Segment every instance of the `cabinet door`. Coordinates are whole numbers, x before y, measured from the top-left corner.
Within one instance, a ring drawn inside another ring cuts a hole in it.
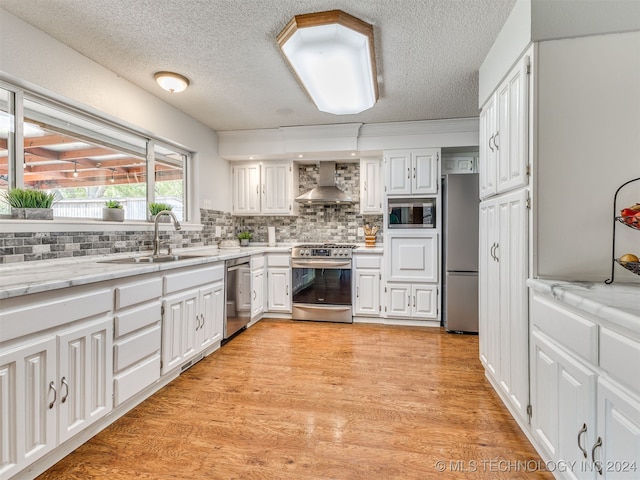
[[[199,291],[195,290],[179,295],[168,297],[163,301],[162,314],[162,374],[169,372],[195,353],[196,333],[196,328],[199,323],[198,318],[198,303]]]
[[[0,471],[3,478],[7,478],[56,447],[56,406],[60,398],[59,384],[56,373],[56,338],[51,336],[21,348],[3,352],[0,357],[0,417],[3,423],[0,432]]]
[[[412,163],[411,194],[437,194],[441,176],[438,173],[439,150],[431,149],[429,150],[420,150],[412,152]]]
[[[386,312],[388,317],[403,317],[407,318],[411,316],[411,284],[401,283],[388,283],[386,288],[387,294]]]
[[[496,95],[493,94],[483,108],[480,114],[479,137],[479,163],[478,167],[479,177],[479,188],[480,198],[486,198],[497,193],[496,182],[496,151],[493,142],[495,138],[496,118]]]
[[[252,281],[252,274],[249,266],[241,266],[238,270],[238,275],[240,275],[240,279],[237,283],[236,298],[237,300],[236,309],[240,317],[246,317],[251,315],[252,301],[252,293],[251,289]]]
[[[269,312],[276,312],[291,313],[291,268],[283,268],[273,267],[268,269],[267,285],[268,293],[268,299],[267,308]]]
[[[439,261],[439,235],[435,233],[421,234],[387,234],[387,240],[390,254],[387,259],[387,263],[390,280],[396,281],[423,282],[430,282],[434,283],[438,281]]]
[[[200,321],[196,326],[197,336],[197,349],[201,350],[222,339],[222,324],[221,320],[224,312],[223,295],[224,295],[223,282],[217,282],[200,290],[198,311],[201,312],[197,315]]]
[[[438,293],[437,286],[431,285],[413,284],[411,289],[412,307],[412,318],[434,319],[438,319]]]
[[[382,181],[380,160],[376,158],[374,159],[361,159],[360,164],[360,211],[364,214],[380,214],[383,212],[382,205]]]
[[[531,399],[533,410],[531,421],[532,433],[552,461],[563,461],[576,466],[564,473],[568,479],[594,479],[594,470],[585,466],[585,453],[590,454],[590,449],[595,440],[596,383],[597,377],[596,373],[573,358],[535,330],[531,336],[531,381],[532,391]]]
[[[497,94],[497,123],[494,141],[497,169],[497,192],[502,193],[526,185],[527,181],[526,169],[528,162],[528,78],[527,69],[529,57],[525,56],[523,60],[513,69],[498,89]]]
[[[291,187],[292,165],[289,163],[266,163],[262,165],[262,214],[289,214],[292,207],[292,196]]]
[[[62,443],[112,410],[113,365],[112,356],[113,320],[109,318],[60,333],[57,337],[58,351],[58,377],[59,381],[58,424],[59,442]]]
[[[232,167],[233,189],[233,213],[240,214],[256,214],[260,212],[260,164],[237,164]]]
[[[600,377],[598,381],[597,420],[597,433],[598,437],[592,449],[595,465],[602,469],[602,478],[609,479],[640,479],[640,399],[637,395],[633,395],[616,384],[604,378]]]
[[[253,272],[251,282],[251,318],[261,317],[265,309],[265,285],[264,268],[262,268]]]
[[[495,378],[497,371],[499,332],[498,313],[499,293],[497,288],[499,271],[498,264],[493,255],[496,244],[497,220],[497,211],[495,201],[485,201],[480,203],[479,236],[479,339],[480,359],[489,373]]]
[[[370,270],[357,270],[355,274],[355,283],[356,287],[354,315],[379,316],[380,308],[380,271],[374,269]]]
[[[385,152],[384,159],[386,170],[386,178],[385,189],[387,195],[404,195],[411,194],[412,176],[412,167],[410,151],[400,151],[396,152]]]
[[[499,312],[498,316],[500,345],[499,349],[500,363],[498,378],[504,391],[508,396],[513,406],[523,419],[527,418],[526,409],[529,394],[528,373],[528,318],[527,289],[526,284],[528,268],[527,250],[528,212],[526,205],[526,190],[501,196],[498,201],[498,243],[493,252],[499,266]],[[496,284],[490,284],[494,289]]]

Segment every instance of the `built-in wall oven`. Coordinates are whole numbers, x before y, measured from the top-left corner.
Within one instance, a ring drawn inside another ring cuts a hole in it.
[[[324,244],[304,244],[292,248],[292,269],[293,283],[292,318],[296,320],[304,320],[352,323],[352,253],[353,245]]]

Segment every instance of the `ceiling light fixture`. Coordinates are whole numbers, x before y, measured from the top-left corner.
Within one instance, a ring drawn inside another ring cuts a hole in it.
[[[77,161],[74,161],[74,168],[73,177],[76,178],[78,177],[77,165]]]
[[[185,76],[172,72],[164,71],[154,73],[154,77],[156,81],[160,86],[162,88],[172,93],[175,93],[183,91],[190,85],[190,81]]]
[[[111,171],[112,174],[111,175],[110,182],[113,183],[115,182],[114,173],[115,175],[115,168],[112,168]]]
[[[303,86],[319,110],[338,115],[359,113],[374,106],[378,98],[378,91],[373,38],[373,26],[340,10],[329,11],[295,16],[277,37],[277,42]]]

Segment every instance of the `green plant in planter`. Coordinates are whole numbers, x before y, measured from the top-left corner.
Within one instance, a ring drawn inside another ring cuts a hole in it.
[[[123,207],[120,201],[114,200],[109,200],[105,201],[105,207],[111,209],[122,209]]]
[[[15,188],[7,191],[2,191],[2,198],[13,208],[42,208],[49,209],[57,202],[56,197],[54,193],[49,193],[39,190],[35,190]]]
[[[237,236],[238,239],[241,240],[250,240],[252,237],[252,233],[248,231],[241,231]]]
[[[54,193],[49,193],[39,190],[35,190],[15,188],[10,190],[2,191],[2,198],[11,208],[11,214],[12,218],[40,220],[53,220],[53,206],[57,199]]]
[[[147,206],[152,216],[156,215],[160,212],[164,210],[168,210],[171,211],[173,207],[171,205],[163,203],[151,203]]]

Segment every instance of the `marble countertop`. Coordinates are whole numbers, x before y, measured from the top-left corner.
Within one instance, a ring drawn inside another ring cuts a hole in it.
[[[632,331],[640,332],[640,284],[623,283],[607,285],[603,283],[536,279],[529,279],[526,284],[536,292],[553,297],[560,302],[564,303],[600,319],[617,324]]]
[[[101,263],[106,260],[125,258],[149,256],[151,252],[146,252],[70,258],[29,262],[17,264],[0,265],[0,299],[8,298],[99,282],[154,272],[223,261],[244,256],[265,253],[289,253],[293,245],[284,245],[273,247],[258,244],[251,246],[226,249],[215,247],[206,247],[175,249],[172,253],[180,255],[198,255],[191,258],[173,262],[144,264],[138,263],[123,264]],[[358,245],[356,252],[382,253],[382,246],[371,249]]]

